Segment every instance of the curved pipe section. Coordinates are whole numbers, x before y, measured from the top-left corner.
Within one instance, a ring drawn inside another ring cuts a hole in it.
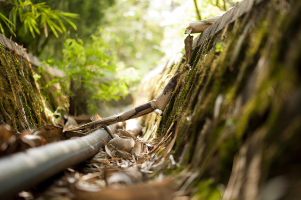
[[[62,171],[68,167],[73,166],[91,157],[97,153],[104,144],[103,141],[108,142],[111,138],[107,132],[103,129],[99,129],[84,137],[62,141],[31,149],[0,159],[0,199],[5,199],[14,195],[23,190],[28,189],[33,186]]]

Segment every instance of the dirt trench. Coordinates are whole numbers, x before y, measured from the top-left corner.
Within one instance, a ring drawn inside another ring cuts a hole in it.
[[[144,189],[152,191],[136,198],[171,199],[275,199],[299,199],[301,195],[299,189],[301,176],[299,170],[301,162],[301,149],[299,144],[301,137],[301,111],[299,103],[301,99],[300,81],[301,77],[301,26],[300,22],[301,2],[294,0],[251,1],[245,0],[251,9],[223,26],[219,24],[209,28],[195,40],[193,53],[190,61],[191,71],[185,66],[186,58],[178,55],[171,59],[155,76],[145,77],[138,89],[135,105],[140,105],[154,98],[161,90],[171,76],[180,70],[185,71],[180,80],[162,116],[153,113],[142,117],[141,124],[146,127],[142,139],[146,141],[154,141],[154,147],[162,137],[168,138],[159,155],[172,145],[167,157],[151,171],[150,179],[171,178],[159,184],[139,185],[108,192],[108,199],[114,199],[112,195],[122,191],[126,194],[131,194]],[[83,199],[100,198],[92,188],[106,183],[88,175],[99,173],[99,163],[111,165],[111,160],[107,161],[104,157],[106,153],[102,151],[90,160],[76,167],[67,169],[63,174],[38,186],[31,191],[35,197],[43,199],[58,197],[68,199],[78,198]],[[90,180],[80,182],[81,186],[75,186],[70,178]],[[2,110],[1,120],[9,121]],[[22,124],[11,124],[18,129],[22,128]],[[80,192],[73,192],[75,187],[81,187]],[[32,198],[28,193],[24,193],[23,198]],[[233,14],[240,13],[238,8]],[[99,176],[105,176],[103,170]],[[33,118],[37,124],[38,119]]]

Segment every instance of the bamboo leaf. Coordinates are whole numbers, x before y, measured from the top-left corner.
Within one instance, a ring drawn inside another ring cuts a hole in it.
[[[28,18],[25,18],[24,22],[25,28],[26,30],[28,28],[30,31],[33,37],[34,38],[35,38],[35,34],[32,25],[31,27],[31,23],[30,23]]]
[[[62,29],[55,23],[53,21],[49,20],[54,28],[60,32],[61,33],[63,33]]]
[[[41,15],[41,20],[40,24],[44,26],[46,24],[46,20],[47,16],[43,13]]]
[[[12,21],[13,21],[13,9],[12,9],[9,14],[9,20]],[[13,28],[12,24],[11,26],[10,24],[10,28]]]
[[[53,22],[51,20],[47,19],[46,20],[46,21],[52,31],[55,35],[57,38],[58,36],[58,34],[53,25]]]
[[[40,32],[37,26],[37,23],[35,19],[31,18],[30,19],[29,18],[31,25],[35,31],[39,34],[40,34]]]
[[[0,20],[1,18],[4,23],[13,25],[13,23],[1,13],[0,14]]]
[[[22,0],[18,0],[19,3],[22,7],[23,5],[23,4]]]
[[[12,28],[10,27],[14,27],[14,24],[2,14],[0,12],[0,18],[6,25],[9,29],[11,33],[15,36],[15,34]],[[4,35],[4,30],[2,24],[1,26],[2,30],[1,31]]]
[[[74,30],[77,30],[77,26],[70,20],[64,16],[61,16],[64,20],[74,28]]]
[[[63,32],[66,32],[66,29],[63,23],[62,24],[62,20],[58,18],[57,20],[60,25]]]
[[[16,26],[17,13],[17,9],[15,6],[12,10],[12,22],[14,25],[14,30],[16,30],[15,24]]]
[[[66,17],[77,18],[78,18],[79,15],[74,13],[62,12],[60,12],[60,15],[62,15]]]
[[[0,29],[3,34],[5,34],[4,30],[1,23],[0,24]]]
[[[22,8],[18,8],[19,15],[21,23],[23,21]]]
[[[22,4],[20,2],[20,6],[21,5],[24,7],[30,5],[32,5],[32,2],[29,0],[27,0],[23,2],[21,0]]]

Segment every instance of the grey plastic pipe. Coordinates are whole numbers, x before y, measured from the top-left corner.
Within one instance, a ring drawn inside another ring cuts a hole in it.
[[[35,148],[29,149],[24,152],[17,153],[0,159],[0,199],[7,199],[21,191],[29,188],[43,181],[68,167],[73,166],[91,157],[97,153],[103,145],[103,141],[108,142],[111,138],[107,132],[103,129],[99,129],[88,135],[80,138],[62,141]]]

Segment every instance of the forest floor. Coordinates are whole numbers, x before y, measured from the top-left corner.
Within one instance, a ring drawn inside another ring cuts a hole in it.
[[[23,191],[14,197],[14,199],[93,199],[132,199],[173,199],[174,195],[174,185],[171,177],[167,177],[161,173],[161,169],[173,169],[179,166],[171,154],[172,147],[174,146],[176,137],[171,137],[172,133],[171,131],[173,124],[163,137],[149,138],[141,136],[142,130],[142,126],[138,124],[138,120],[135,119],[109,126],[114,133],[114,138],[104,145],[96,155],[84,162],[76,166],[68,168],[61,173],[45,181],[29,190]],[[24,132],[13,140],[11,139],[15,136],[8,125],[2,125],[0,129],[0,135],[8,135],[6,142],[2,140],[2,147],[5,143],[7,146],[6,150],[2,151],[2,155],[9,154],[32,147],[37,147],[45,144],[45,138],[48,143],[56,142],[62,139],[62,128],[57,127],[50,125],[39,128],[39,134],[35,134],[37,131],[30,133],[30,131]],[[73,118],[69,117],[64,128],[70,125],[70,121],[75,121]],[[50,127],[52,137],[42,137],[48,135]],[[69,135],[71,139],[76,137]],[[44,144],[39,142],[44,140]],[[12,148],[17,146],[22,148]]]

